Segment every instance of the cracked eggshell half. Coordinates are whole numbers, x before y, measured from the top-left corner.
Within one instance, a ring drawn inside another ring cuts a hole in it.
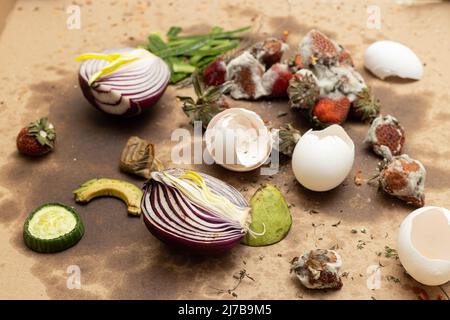
[[[450,211],[441,207],[428,206],[416,210],[409,214],[403,221],[400,226],[397,248],[400,261],[407,272],[417,281],[425,285],[433,286],[442,285],[450,280]]]
[[[423,75],[423,64],[417,56],[411,49],[400,43],[392,41],[383,40],[375,42],[366,49],[364,57],[364,64],[366,68],[379,78],[384,80],[386,78],[390,76],[420,80]]]
[[[270,132],[261,118],[257,113],[243,108],[232,108],[221,112],[212,118],[205,132],[205,142],[207,150],[216,163],[229,170],[241,172],[250,171],[256,169],[265,163],[271,154],[272,148],[272,137]]]
[[[306,188],[315,191],[327,191],[336,187],[342,183],[351,171],[355,156],[354,143],[342,127],[338,125],[331,125],[325,129],[316,131],[310,130],[303,135],[297,143],[293,153],[292,162],[292,169],[297,180]]]

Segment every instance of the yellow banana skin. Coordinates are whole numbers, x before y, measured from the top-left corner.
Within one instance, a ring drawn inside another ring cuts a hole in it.
[[[126,204],[128,213],[132,215],[139,216],[141,212],[140,205],[143,193],[141,189],[128,182],[116,179],[102,178],[97,179],[92,179],[83,183],[80,187],[73,191],[76,202],[86,203],[95,198],[100,197],[109,196],[117,198],[121,200]]]

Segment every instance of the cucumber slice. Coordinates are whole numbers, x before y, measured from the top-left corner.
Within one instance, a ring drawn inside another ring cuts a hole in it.
[[[78,213],[72,208],[59,203],[49,203],[41,206],[36,209],[29,215],[24,224],[23,237],[25,243],[31,250],[42,253],[51,253],[65,250],[76,244],[82,237],[84,233],[84,226]]]

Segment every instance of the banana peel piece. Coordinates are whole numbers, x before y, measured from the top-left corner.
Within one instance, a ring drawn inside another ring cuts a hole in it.
[[[139,216],[141,212],[140,204],[143,194],[142,190],[135,186],[135,185],[128,182],[116,179],[102,178],[85,181],[80,187],[73,191],[76,202],[82,203],[86,203],[95,198],[100,197],[109,196],[117,198],[121,200],[126,204],[128,213],[132,215]]]
[[[271,184],[267,184],[258,189],[251,199],[250,201],[252,221],[249,227],[255,234],[248,232],[242,242],[244,244],[250,246],[265,246],[277,243],[283,239],[288,233],[292,224],[292,219],[288,205],[284,197],[277,187]]]

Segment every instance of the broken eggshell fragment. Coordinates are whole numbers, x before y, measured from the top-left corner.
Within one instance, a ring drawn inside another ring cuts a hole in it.
[[[294,150],[292,160],[292,169],[297,180],[306,188],[315,191],[328,191],[340,185],[349,174],[353,165],[355,154],[354,143],[342,127],[338,125],[332,125],[325,129],[316,131],[310,130],[301,137]]]
[[[423,64],[417,56],[411,49],[400,43],[392,41],[383,40],[375,42],[366,49],[364,57],[364,63],[366,68],[379,78],[383,80],[388,77],[393,76],[418,80],[422,79],[423,71]]]
[[[209,153],[216,163],[230,170],[240,172],[253,170],[264,164],[269,157],[272,149],[272,136],[270,132],[259,115],[252,111],[241,108],[233,108],[224,111],[216,115],[210,122],[206,130],[205,135],[206,146]]]
[[[398,238],[398,252],[399,258],[404,268],[414,279],[423,284],[431,286],[435,286],[444,284],[450,280],[450,211],[444,208],[440,207],[427,206],[413,211],[401,222]]]

